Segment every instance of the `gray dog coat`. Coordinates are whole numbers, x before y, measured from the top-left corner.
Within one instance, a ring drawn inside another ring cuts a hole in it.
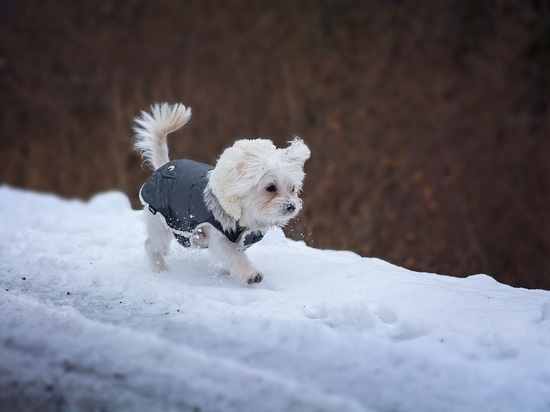
[[[260,231],[241,227],[237,221],[236,230],[224,230],[221,224],[207,207],[204,198],[204,192],[208,183],[209,173],[213,168],[213,166],[187,159],[171,161],[154,171],[142,187],[139,194],[141,201],[153,215],[160,214],[180,244],[186,247],[191,246],[191,238],[196,227],[203,223],[209,223],[222,233],[242,251],[262,239],[265,234]]]

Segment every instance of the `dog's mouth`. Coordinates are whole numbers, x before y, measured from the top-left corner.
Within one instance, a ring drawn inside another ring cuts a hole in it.
[[[292,219],[298,214],[295,212],[286,212],[282,214],[277,216],[269,216],[271,217],[265,219],[264,222],[270,226],[283,227]]]
[[[260,213],[258,217],[260,222],[267,225],[283,227],[292,219],[297,216],[301,209],[301,204],[300,200],[292,199],[286,199],[283,203],[272,203],[264,204],[259,210]]]

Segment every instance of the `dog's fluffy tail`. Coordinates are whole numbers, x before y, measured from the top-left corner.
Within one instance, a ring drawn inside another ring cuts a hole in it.
[[[184,126],[190,119],[191,115],[191,109],[180,103],[171,105],[166,103],[152,105],[150,113],[142,111],[140,117],[136,117],[134,128],[135,138],[133,147],[154,170],[169,162],[167,138],[168,135]]]

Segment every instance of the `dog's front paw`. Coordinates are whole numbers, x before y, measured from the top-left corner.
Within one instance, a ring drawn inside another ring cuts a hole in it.
[[[190,239],[191,246],[199,248],[207,248],[208,246],[208,231],[205,225],[199,225],[194,231]]]
[[[247,282],[248,284],[259,283],[263,280],[263,276],[259,273],[255,273],[248,277]]]

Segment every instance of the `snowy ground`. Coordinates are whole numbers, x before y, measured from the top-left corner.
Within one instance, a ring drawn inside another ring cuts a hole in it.
[[[264,282],[250,287],[223,273],[203,251],[185,250],[174,243],[168,260],[171,270],[163,274],[150,273],[142,248],[144,237],[140,212],[131,210],[128,199],[120,193],[100,194],[87,203],[63,200],[53,196],[0,187],[0,410],[289,411],[550,411],[550,292],[512,288],[481,274],[464,279],[408,271],[377,259],[364,258],[349,252],[323,251],[286,239],[280,230],[270,232],[263,241],[249,249],[249,255],[266,276]]]

